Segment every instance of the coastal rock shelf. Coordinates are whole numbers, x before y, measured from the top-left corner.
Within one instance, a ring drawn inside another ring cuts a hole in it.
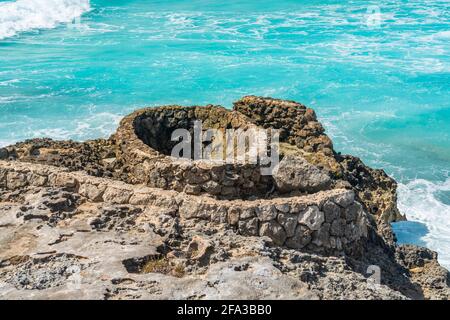
[[[165,106],[138,110],[125,117],[111,138],[82,142],[33,139],[0,149],[0,298],[53,298],[134,299],[264,298],[323,299],[367,298],[380,299],[448,299],[450,295],[448,272],[438,264],[436,254],[424,248],[397,245],[389,222],[405,219],[396,206],[396,182],[381,170],[369,168],[358,158],[336,152],[313,110],[293,101],[247,96],[236,102],[233,110],[211,105],[200,107]],[[171,152],[176,143],[170,137],[175,129],[184,129],[193,134],[195,121],[201,121],[203,129],[279,129],[279,164],[273,175],[261,175],[262,164],[210,162],[191,158],[182,160],[172,157]],[[382,277],[376,285],[367,279],[374,267],[381,270]]]
[[[208,197],[189,196],[178,192],[139,186],[89,176],[81,172],[69,172],[65,169],[42,165],[33,165],[0,161],[0,187],[13,191],[28,187],[59,187],[79,195],[86,201],[125,205],[150,206],[158,207],[162,212],[177,216],[183,220],[196,219],[205,220],[212,223],[224,224],[235,229],[240,234],[250,236],[267,236],[277,245],[317,252],[329,253],[352,252],[360,246],[359,242],[367,238],[368,220],[360,204],[355,201],[353,191],[338,189],[327,192],[322,192],[311,195],[283,198],[248,201],[237,200],[229,201],[216,200]]]

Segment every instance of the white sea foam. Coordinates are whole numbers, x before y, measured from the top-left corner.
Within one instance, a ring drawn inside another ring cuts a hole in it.
[[[15,142],[11,140],[6,140],[0,139],[0,148],[5,147],[12,144],[13,143]]]
[[[0,148],[28,139],[45,137],[57,140],[66,140],[71,139],[77,141],[84,141],[88,139],[106,138],[112,134],[116,129],[121,119],[123,118],[123,114],[104,112],[99,112],[77,118],[55,120],[46,122],[41,119],[36,119],[29,117],[22,117],[14,126],[21,126],[23,130],[11,134],[6,137],[4,136],[0,137]],[[0,127],[2,132],[6,129]]]
[[[446,39],[444,40],[450,39],[450,30],[448,31],[444,31],[438,32],[433,35],[434,38],[441,39]]]
[[[398,194],[399,193],[398,205],[401,212],[407,216],[408,220],[413,221],[418,221],[424,223],[427,227],[429,232],[422,240],[426,243],[427,247],[438,252],[438,258],[440,263],[445,267],[450,268],[450,204],[446,204],[439,198],[439,194],[450,193],[450,177],[444,182],[433,182],[422,179],[417,179],[405,184],[399,184]]]
[[[93,113],[92,115],[71,120],[71,124],[67,124],[66,120],[63,120],[55,126],[48,125],[44,127],[38,128],[31,126],[25,132],[25,136],[34,138],[47,137],[58,140],[64,140],[71,139],[80,141],[88,139],[93,139],[103,137],[103,138],[107,137],[115,131],[123,115],[106,112]]]
[[[84,13],[90,10],[90,0],[18,0],[13,2],[0,3],[0,40],[6,38],[14,36],[19,33],[39,29],[48,29],[56,27],[58,24],[70,22]]]

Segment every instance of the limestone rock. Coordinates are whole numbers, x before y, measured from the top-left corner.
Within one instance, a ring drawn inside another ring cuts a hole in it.
[[[239,233],[243,235],[252,236],[257,236],[259,232],[259,221],[256,217],[251,219],[242,221],[239,221],[238,226]]]
[[[304,159],[299,156],[292,156],[288,155],[280,162],[273,176],[277,189],[281,192],[289,192],[298,190],[308,192],[315,192],[328,189],[331,185],[331,179],[328,175],[309,163]]]
[[[106,187],[105,185],[98,185],[86,183],[87,184],[83,184],[80,188],[79,193],[89,199],[95,202],[99,202],[103,201],[103,195],[105,191]]]
[[[240,218],[243,219],[248,219],[254,217],[256,213],[255,212],[254,208],[243,208],[241,209]]]
[[[351,205],[346,208],[344,212],[345,218],[348,221],[355,221],[360,213],[361,213],[363,209],[361,205],[357,202],[353,202]]]
[[[296,226],[297,226],[298,220],[298,216],[293,214],[279,214],[278,217],[278,221],[284,228],[286,232],[287,237],[291,237],[294,235]]]
[[[67,173],[63,172],[62,173],[58,173],[56,176],[55,185],[58,186],[66,188],[74,188],[77,186],[78,182],[73,176]]]
[[[272,239],[275,245],[283,245],[286,239],[286,233],[282,226],[278,223],[275,221],[264,222],[260,227],[259,234],[261,236],[267,236],[271,239]]]
[[[187,252],[190,258],[190,259],[199,260],[200,266],[204,266],[209,264],[209,260],[214,250],[214,246],[208,241],[199,236],[194,236],[192,240],[189,244],[187,248]]]
[[[209,193],[215,195],[221,194],[221,192],[222,188],[220,184],[215,181],[211,180],[209,181],[208,181],[201,186],[203,189],[204,190]]]
[[[103,200],[106,202],[117,204],[127,204],[129,201],[131,197],[131,192],[129,192],[112,187],[107,187],[103,195]]]
[[[345,220],[338,218],[340,219],[335,219],[331,224],[330,230],[330,234],[334,236],[339,236],[337,237],[343,236],[345,232],[346,224]]]
[[[340,216],[340,207],[337,205],[332,201],[326,201],[324,205],[323,206],[323,211],[325,215],[325,221],[328,223],[330,223],[334,220]]]
[[[240,209],[236,207],[233,207],[228,210],[228,223],[231,225],[237,225],[240,219]]]
[[[425,248],[397,245],[389,222],[402,219],[396,205],[396,183],[382,171],[369,168],[359,159],[336,152],[313,110],[293,101],[249,96],[237,101],[232,111],[219,106],[194,107],[168,106],[141,109],[125,117],[113,137],[83,142],[36,139],[24,141],[0,150],[0,299],[206,299],[210,298],[295,299],[450,299],[448,271],[440,266],[435,253]],[[193,122],[201,120],[205,128],[226,129],[280,128],[280,150],[283,160],[275,176],[262,176],[260,164],[216,163],[170,157],[175,142],[170,139],[171,129],[182,128],[193,131]],[[375,264],[383,270],[382,282],[376,286],[367,279],[367,270]]]
[[[346,192],[338,195],[334,198],[334,202],[340,206],[341,207],[345,208],[347,207],[354,202],[355,198],[355,195],[353,191],[348,191]]]
[[[310,242],[312,238],[312,231],[308,228],[302,225],[297,225],[296,230],[295,228],[294,236],[291,237],[286,240],[286,246],[290,248],[297,249],[301,249],[308,245]]]
[[[13,190],[16,189],[26,186],[28,182],[26,177],[24,174],[15,172],[12,172],[8,173],[6,178],[7,182],[7,184],[6,182],[8,188]]]
[[[320,247],[329,247],[330,245],[330,224],[328,223],[324,223],[324,225],[319,230],[314,232],[312,236],[312,243]]]
[[[304,212],[300,213],[299,217],[298,218],[298,222],[307,226],[312,230],[319,230],[322,224],[325,220],[325,217],[323,212],[319,210],[320,209],[316,206],[309,206]]]
[[[277,216],[277,211],[274,205],[262,205],[258,207],[256,207],[256,214],[259,220],[262,221],[269,221],[275,219]]]
[[[350,255],[340,258],[334,254],[352,251],[348,245],[366,233],[368,222],[360,206],[354,202],[332,220],[342,223],[344,236],[332,236],[330,223],[323,221],[316,232],[300,222],[291,237],[291,231],[297,216],[309,216],[311,227],[322,220],[319,208],[323,209],[346,191],[335,190],[274,200],[269,199],[253,201],[219,201],[208,198],[126,184],[120,182],[92,177],[76,172],[64,174],[68,181],[77,181],[80,194],[57,185],[54,178],[48,179],[44,187],[37,175],[57,177],[59,168],[0,161],[0,172],[5,178],[11,171],[24,175],[27,185],[11,191],[4,185],[0,193],[0,223],[2,227],[0,261],[0,296],[7,299],[52,298],[117,299],[235,297],[224,287],[238,285],[244,297],[282,297],[336,299],[345,298],[402,299],[410,297],[446,298],[450,296],[444,269],[437,264],[435,255],[416,249],[402,250],[408,254],[398,254],[396,260],[375,243],[367,243],[372,248],[362,256]],[[396,276],[389,278],[389,286],[384,285],[373,291],[357,267],[369,257]],[[414,279],[419,285],[404,283],[404,272],[396,263],[411,267],[409,279]],[[114,195],[120,197],[121,193],[133,195],[128,204],[112,204]],[[271,208],[259,217],[270,217],[271,221],[260,221],[254,210],[260,208]],[[101,198],[95,196],[96,192],[85,192],[90,188],[101,189],[106,188]],[[81,286],[76,290],[71,287],[80,270]],[[274,246],[267,246],[264,238],[258,235],[269,237]],[[106,203],[104,195],[109,187],[112,191]],[[207,279],[216,279],[211,290]],[[259,291],[255,291],[253,281],[258,281]],[[301,213],[284,213],[287,203],[290,211]],[[331,285],[337,276],[340,285]],[[418,288],[426,288],[425,294],[421,294]],[[318,280],[309,283],[309,276]],[[272,212],[278,216],[272,220]],[[353,219],[355,209],[358,215]]]

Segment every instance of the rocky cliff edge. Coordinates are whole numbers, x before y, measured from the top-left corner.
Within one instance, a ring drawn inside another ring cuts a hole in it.
[[[233,110],[211,105],[202,107],[169,106],[141,109],[124,118],[115,134],[109,138],[82,142],[33,139],[0,149],[0,297],[4,299],[179,299],[448,299],[450,295],[448,272],[437,263],[437,254],[425,248],[397,244],[389,223],[405,219],[396,207],[396,182],[383,171],[368,167],[358,158],[336,152],[313,110],[293,101],[249,96],[235,102]],[[272,176],[260,175],[258,165],[234,164],[212,164],[196,160],[174,161],[169,152],[173,145],[169,134],[176,129],[192,130],[197,119],[207,128],[224,129],[270,128],[279,130],[281,160],[278,171]]]

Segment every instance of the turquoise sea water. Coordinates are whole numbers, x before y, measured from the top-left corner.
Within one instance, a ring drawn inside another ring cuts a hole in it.
[[[174,103],[187,105],[214,103],[228,107],[241,96],[251,94],[296,100],[314,108],[333,140],[337,150],[359,156],[371,166],[384,169],[399,181],[399,206],[412,222],[393,225],[400,241],[423,244],[439,252],[441,263],[450,266],[450,2],[441,0],[419,1],[271,1],[241,0],[217,1],[195,0],[185,1],[113,0],[19,0],[0,2],[0,146],[28,138],[46,136],[55,138],[83,140],[108,135],[114,131],[121,116],[139,107]]]

